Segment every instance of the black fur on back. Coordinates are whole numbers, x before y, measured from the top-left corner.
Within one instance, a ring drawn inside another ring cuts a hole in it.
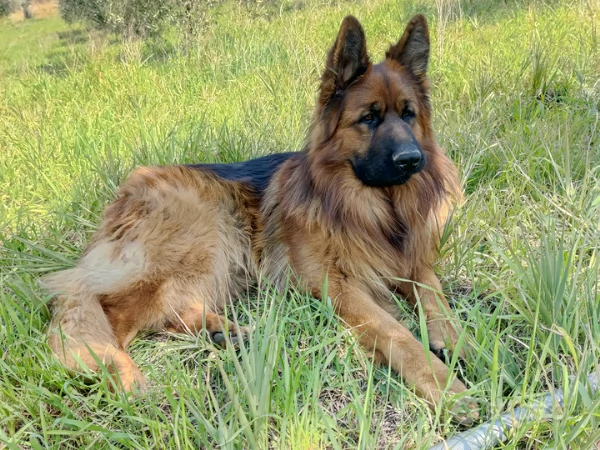
[[[239,182],[247,184],[253,188],[257,192],[262,194],[267,187],[272,177],[279,167],[283,163],[293,156],[299,154],[299,152],[288,152],[272,154],[247,161],[225,164],[221,163],[217,164],[194,164],[186,166],[191,168],[209,171],[221,178],[226,180]]]

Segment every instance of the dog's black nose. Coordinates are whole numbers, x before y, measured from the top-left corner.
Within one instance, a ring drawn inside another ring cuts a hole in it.
[[[392,159],[397,167],[402,170],[410,171],[414,171],[420,166],[422,158],[422,153],[416,146],[412,145],[406,145],[408,146],[403,146],[392,154]]]

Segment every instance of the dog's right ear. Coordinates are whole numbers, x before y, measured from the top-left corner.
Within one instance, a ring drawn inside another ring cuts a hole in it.
[[[334,97],[341,94],[351,85],[367,72],[371,64],[367,52],[365,35],[362,27],[356,18],[352,16],[347,16],[343,20],[334,45],[330,50],[328,56],[326,66],[321,78],[320,95],[320,101],[321,105],[325,105]]]

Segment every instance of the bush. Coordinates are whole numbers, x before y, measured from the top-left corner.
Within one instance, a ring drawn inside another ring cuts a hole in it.
[[[127,36],[148,37],[160,34],[172,15],[173,10],[179,2],[166,0],[162,1],[148,0],[60,0],[59,4],[61,16],[66,22],[82,21],[86,22],[97,28],[104,29]]]
[[[16,9],[16,4],[14,0],[0,0],[0,17],[6,16],[12,12]]]
[[[193,38],[206,23],[208,10],[227,0],[59,0],[61,17],[68,22],[80,21],[85,22],[98,29],[104,29],[128,37],[157,37],[164,31],[167,26],[172,24],[188,38]],[[282,0],[233,0],[238,4],[247,8],[256,14],[268,16],[280,10]]]

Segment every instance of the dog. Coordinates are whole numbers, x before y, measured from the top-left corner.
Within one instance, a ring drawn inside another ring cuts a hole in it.
[[[303,151],[275,154],[244,162],[146,167],[136,169],[119,190],[117,199],[106,208],[100,226],[75,267],[46,277],[45,284],[56,296],[49,336],[49,347],[68,368],[75,370],[84,365],[96,371],[101,361],[113,374],[124,391],[145,388],[144,377],[125,349],[140,329],[205,332],[217,343],[241,340],[248,329],[238,326],[225,328],[225,318],[219,315],[225,305],[262,277],[280,289],[289,284],[317,298],[330,299],[339,317],[355,334],[377,363],[388,365],[433,408],[441,404],[445,394],[460,394],[468,390],[436,355],[426,352],[423,345],[399,322],[396,295],[404,298],[425,314],[429,346],[435,354],[455,348],[460,330],[442,293],[442,286],[432,267],[438,255],[439,238],[451,208],[463,199],[456,168],[435,141],[431,123],[430,87],[427,76],[430,46],[427,20],[419,14],[410,21],[398,42],[390,46],[381,62],[373,65],[367,53],[365,33],[355,17],[344,18],[321,77],[318,98]],[[451,410],[459,422],[468,422],[477,417],[473,401],[466,396],[458,399]]]

